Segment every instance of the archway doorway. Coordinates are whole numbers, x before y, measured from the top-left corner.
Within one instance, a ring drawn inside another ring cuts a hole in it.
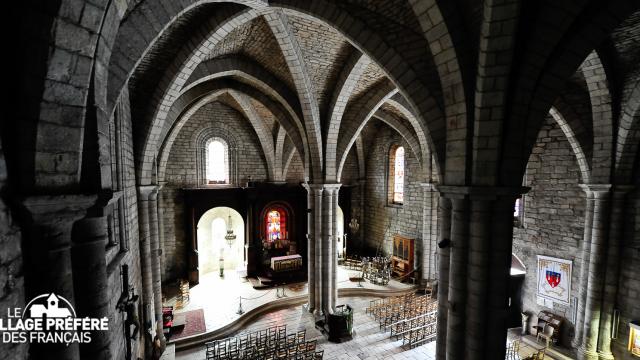
[[[524,281],[527,270],[525,265],[516,254],[512,254],[512,259],[510,272],[509,301],[509,319],[508,321],[509,327],[517,327],[521,326],[521,314],[523,311],[523,293]]]
[[[340,206],[337,206],[336,223],[337,229],[336,227],[337,245],[338,258],[344,259],[346,252],[346,240],[344,237],[345,232],[344,229],[344,215],[343,211]]]
[[[197,227],[198,261],[199,274],[202,276],[212,272],[219,272],[222,266],[225,272],[234,270],[241,271],[246,271],[246,265],[244,253],[245,244],[244,227],[244,222],[241,215],[234,209],[227,207],[215,207],[204,213],[198,222]],[[230,244],[225,238],[228,230],[232,230],[236,238]]]

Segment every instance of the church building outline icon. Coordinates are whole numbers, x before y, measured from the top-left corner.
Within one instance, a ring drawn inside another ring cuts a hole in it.
[[[53,293],[52,293],[47,296],[46,293],[35,298],[26,306],[29,310],[29,316],[32,318],[42,318],[46,316],[48,318],[58,318],[73,317],[75,312],[68,301],[64,298],[60,297]],[[42,304],[33,304],[33,302],[46,296],[46,305]],[[62,300],[70,307],[60,307],[60,300]]]

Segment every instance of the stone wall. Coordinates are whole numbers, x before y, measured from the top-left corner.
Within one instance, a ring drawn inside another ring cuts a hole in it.
[[[300,156],[297,151],[293,155],[293,156],[287,169],[286,168],[285,179],[287,182],[296,183],[305,181],[304,170],[304,165]]]
[[[15,223],[10,209],[3,199],[6,191],[5,187],[7,178],[7,170],[1,144],[0,142],[0,247],[2,250],[0,253],[0,309],[3,311],[17,307],[24,307],[25,303],[25,295],[23,269],[22,259],[21,236],[18,226]],[[0,343],[0,359],[23,359],[27,358],[28,345],[7,343],[3,342]],[[6,320],[6,314],[2,314],[0,317]]]
[[[571,298],[578,296],[581,261],[581,248],[584,224],[585,194],[579,186],[581,180],[576,158],[563,132],[553,120],[548,118],[539,134],[528,163],[525,182],[531,189],[524,197],[524,219],[522,227],[514,228],[513,252],[522,260],[527,270],[523,287],[523,310],[535,314],[546,308],[537,304],[536,297],[537,255],[544,255],[573,261],[573,269]],[[574,325],[570,323],[572,308],[555,302],[552,311],[566,317],[562,341],[567,346],[573,337]]]
[[[390,254],[392,250],[391,243],[393,235],[397,234],[412,238],[420,239],[422,235],[422,211],[423,190],[421,184],[424,180],[420,177],[420,166],[415,156],[399,134],[387,126],[382,126],[375,136],[376,140],[368,150],[366,164],[365,219],[365,242],[364,247],[370,251],[376,252],[379,247],[383,254]],[[388,203],[387,195],[387,186],[388,156],[390,148],[395,144],[405,146],[405,170],[404,201],[402,205]]]
[[[122,292],[122,286],[121,265],[127,264],[129,269],[129,284],[134,287],[136,294],[142,295],[142,275],[140,264],[137,193],[135,177],[134,158],[132,131],[131,112],[128,99],[128,95],[125,91],[118,106],[120,107],[116,115],[120,116],[122,141],[119,146],[121,155],[122,187],[124,202],[127,212],[125,238],[120,237],[119,241],[127,241],[129,251],[121,252],[107,263],[109,309],[116,309],[117,302]],[[109,329],[111,336],[111,353],[114,359],[124,359],[126,350],[123,330],[125,317],[123,313],[113,310],[109,316]],[[132,357],[141,356],[144,349],[143,339],[140,333],[136,340],[132,342]],[[138,318],[143,319],[143,314],[140,310]],[[138,305],[142,304],[140,299]],[[112,162],[116,160],[112,158]]]
[[[613,341],[612,346],[616,359],[630,360],[637,359],[630,354],[627,350],[628,339],[629,335],[629,321],[640,321],[640,279],[640,189],[640,176],[635,177],[634,191],[628,195],[627,200],[624,234],[622,241],[623,250],[621,255],[619,284],[616,308],[620,311],[620,320],[617,339]]]
[[[197,184],[195,137],[201,130],[211,128],[219,129],[232,133],[236,141],[238,157],[238,174],[239,184],[243,185],[250,179],[254,181],[268,181],[268,175],[266,161],[257,135],[248,121],[236,110],[219,102],[213,102],[204,106],[194,113],[181,129],[171,149],[166,168],[166,183],[161,192],[161,202],[164,232],[163,259],[164,257],[163,282],[186,276],[186,238],[185,227],[184,202],[179,189],[185,187],[191,187]],[[291,176],[298,176],[299,172],[298,166],[291,164],[290,169]]]

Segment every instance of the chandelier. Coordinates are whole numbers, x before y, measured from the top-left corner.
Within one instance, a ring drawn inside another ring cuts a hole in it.
[[[231,216],[229,211],[228,217],[227,228],[226,232],[225,239],[230,248],[233,244],[237,236],[234,234]]]
[[[349,224],[348,225],[350,229],[352,234],[357,233],[360,227],[360,225],[357,220],[356,218],[352,218]]]

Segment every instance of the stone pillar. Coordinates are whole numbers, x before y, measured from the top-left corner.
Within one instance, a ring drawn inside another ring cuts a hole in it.
[[[330,306],[334,311],[337,304],[337,295],[338,291],[337,284],[338,255],[339,248],[337,247],[338,243],[339,232],[338,225],[338,215],[339,192],[340,184],[332,185],[328,190],[332,192],[333,199],[332,206],[333,219],[330,221],[333,225],[333,230],[331,240],[332,245],[331,258],[331,271],[332,275],[331,282],[332,286],[331,287],[332,290],[330,294]]]
[[[508,307],[508,295],[510,275],[513,228],[513,208],[517,197],[524,192],[526,188],[486,187],[465,187],[439,186],[442,195],[452,202],[451,239],[448,304],[446,343],[446,359],[502,359],[505,355]],[[442,359],[442,351],[437,355]]]
[[[163,331],[162,310],[161,268],[161,251],[159,231],[158,210],[158,187],[156,186],[149,194],[148,200],[149,212],[149,218],[150,240],[149,244],[151,253],[151,264],[154,300],[154,306],[156,329],[156,334],[158,338],[164,346],[165,340]]]
[[[438,328],[436,340],[436,360],[446,360],[447,321],[448,315],[448,301],[450,258],[450,246],[444,243],[451,241],[451,201],[447,198],[441,197],[439,203],[439,214],[440,222],[439,244],[443,244],[438,250],[438,287],[437,291],[438,307],[438,315],[437,320]]]
[[[472,198],[470,201],[468,253],[467,264],[467,281],[465,339],[466,359],[485,359],[485,337],[483,336],[487,323],[488,304],[487,300],[491,273],[493,267],[490,263],[490,233],[492,221],[491,212],[491,202],[484,199],[480,200]],[[496,337],[499,334],[491,334]],[[513,215],[511,221],[513,222]]]
[[[488,271],[484,286],[487,290],[485,325],[481,333],[485,335],[485,350],[483,359],[504,359],[506,347],[508,322],[510,274],[512,259],[513,231],[513,216],[516,199],[529,189],[518,187],[497,189],[497,192],[489,205],[491,220],[486,234],[488,246]]]
[[[420,246],[420,250],[422,254],[421,258],[417,260],[420,267],[420,277],[423,284],[426,284],[426,281],[431,279],[435,274],[435,267],[433,254],[437,245],[436,243],[437,235],[434,231],[434,226],[438,220],[433,218],[435,213],[434,204],[436,196],[434,186],[432,183],[422,183],[423,192],[422,211],[422,240]]]
[[[333,209],[333,192],[331,188],[325,187],[322,194],[322,203],[323,205],[321,214],[322,236],[320,241],[322,248],[321,250],[322,258],[319,264],[322,274],[322,294],[323,310],[325,314],[333,312],[332,296],[334,283],[333,282],[333,264],[332,260],[334,239],[333,228],[333,221],[334,216]]]
[[[144,321],[141,327],[141,331],[150,332],[151,341],[155,335],[155,307],[153,285],[153,268],[152,264],[153,260],[151,242],[150,216],[149,211],[149,195],[155,190],[155,186],[138,186],[138,204],[139,241],[142,279],[142,298]]]
[[[309,262],[315,262],[309,266],[314,268],[314,283],[309,282],[309,287],[314,287],[313,298],[310,290],[309,301],[314,301],[313,312],[318,317],[333,312],[337,299],[337,286],[335,272],[337,270],[336,241],[335,237],[337,205],[337,197],[340,184],[310,184],[305,187],[313,195],[313,209],[311,215],[313,219],[313,232],[310,237],[310,243],[313,242],[314,255],[311,259],[311,250]]]
[[[313,213],[313,243],[315,250],[315,255],[313,260],[315,264],[315,283],[311,285],[315,286],[315,298],[314,315],[318,317],[324,315],[324,287],[321,285],[327,280],[324,276],[324,272],[322,268],[322,262],[323,256],[322,252],[324,246],[322,220],[323,216],[322,211],[323,199],[322,194],[324,187],[320,184],[311,184],[311,190],[314,197],[312,215]]]
[[[159,242],[159,251],[160,273],[161,277],[166,276],[165,271],[166,270],[164,249],[165,243],[164,218],[162,215],[161,208],[163,208],[163,204],[164,200],[161,191],[164,186],[164,184],[158,186],[157,207],[158,224]]]
[[[598,360],[598,338],[600,326],[600,319],[602,308],[602,299],[604,283],[604,274],[606,270],[606,250],[609,215],[610,199],[610,191],[611,185],[587,185],[589,190],[593,195],[593,216],[591,234],[591,241],[589,259],[589,268],[588,272],[583,330],[582,344],[578,350],[578,355],[579,359]]]
[[[607,250],[606,270],[604,290],[600,323],[598,349],[599,359],[604,359],[609,360],[614,359],[611,349],[611,333],[613,326],[613,313],[618,292],[620,269],[620,260],[622,247],[621,243],[624,232],[624,224],[625,202],[627,193],[632,190],[632,186],[615,186],[612,192],[612,199],[609,224],[609,236]]]
[[[467,294],[467,269],[469,232],[469,224],[468,201],[465,197],[456,196],[450,197],[452,205],[451,236],[450,262],[449,279],[447,329],[447,359],[451,360],[464,359],[465,341],[466,336],[465,332],[466,312],[465,305]]]
[[[74,285],[76,295],[75,300],[76,304],[75,308],[78,317],[105,318],[109,316],[109,297],[106,258],[107,225],[105,216],[79,220],[74,224],[72,233],[73,245],[71,252],[72,256]],[[80,354],[82,359],[102,359],[107,360],[112,358],[109,348],[111,341],[109,331],[94,331],[91,335],[91,342],[80,344]]]
[[[307,311],[314,313],[317,308],[316,305],[316,297],[317,295],[315,285],[318,281],[316,277],[315,258],[316,251],[315,246],[315,202],[316,198],[315,193],[315,189],[312,189],[306,182],[304,186],[307,191],[307,232],[306,236],[307,242],[307,261],[308,301],[306,307]]]
[[[359,232],[359,242],[360,240],[359,249],[361,255],[365,245],[365,228],[366,218],[365,214],[366,204],[366,179],[362,179],[358,181],[360,194],[360,214],[359,225],[360,223]]]
[[[582,340],[584,321],[584,306],[586,299],[589,268],[589,257],[591,245],[591,233],[593,218],[593,194],[586,185],[582,185],[582,187],[585,192],[586,197],[585,218],[581,256],[581,266],[578,299],[578,307],[575,327],[576,331],[575,337],[573,343],[575,347],[581,346]]]
[[[27,198],[23,203],[31,217],[32,223],[25,227],[24,235],[26,240],[24,261],[25,267],[28,271],[25,276],[26,296],[29,298],[48,293],[53,293],[63,297],[75,306],[75,298],[73,272],[71,252],[71,237],[73,225],[76,221],[86,216],[87,210],[95,204],[98,196],[72,195],[61,195],[57,196],[40,196]],[[30,359],[58,359],[73,360],[80,359],[78,344],[74,343],[67,346],[63,344],[31,344],[30,349]]]

